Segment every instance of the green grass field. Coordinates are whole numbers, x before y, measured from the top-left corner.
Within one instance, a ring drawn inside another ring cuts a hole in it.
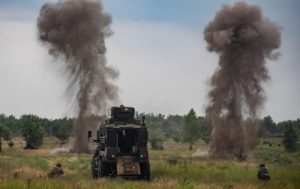
[[[4,144],[3,152],[0,156],[0,188],[12,188],[10,189],[25,188],[35,189],[44,188],[79,188],[107,188],[111,189],[116,188],[134,189],[143,188],[153,188],[157,189],[166,188],[180,188],[184,189],[201,188],[221,189],[240,188],[246,189],[251,188],[300,188],[300,153],[288,153],[284,151],[283,147],[278,145],[281,141],[278,139],[271,139],[273,145],[260,144],[255,149],[253,153],[253,157],[246,161],[209,159],[205,157],[193,157],[192,155],[197,149],[207,150],[207,145],[200,141],[194,145],[194,151],[188,151],[188,144],[177,144],[172,141],[165,142],[165,150],[161,151],[150,150],[151,174],[151,181],[147,182],[141,181],[130,181],[119,178],[105,178],[96,180],[91,177],[90,172],[90,164],[91,154],[55,154],[51,153],[52,149],[59,145],[54,139],[47,138],[43,147],[38,150],[22,150],[23,143],[20,139],[15,141],[16,145],[12,149]],[[267,183],[256,180],[257,166],[260,162],[265,162],[269,170],[272,179]],[[47,179],[47,172],[58,162],[62,163],[65,175],[59,178],[51,179]]]

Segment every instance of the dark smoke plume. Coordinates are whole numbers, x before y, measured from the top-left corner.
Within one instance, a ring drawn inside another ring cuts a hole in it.
[[[266,59],[274,59],[279,54],[272,51],[280,47],[280,39],[281,35],[280,28],[268,19],[263,17],[261,10],[257,5],[249,5],[244,2],[238,2],[232,6],[226,5],[218,12],[213,20],[206,27],[204,31],[204,35],[208,45],[208,50],[219,54],[219,68],[213,75],[211,79],[211,90],[209,93],[210,102],[206,109],[207,116],[211,119],[213,126],[211,137],[210,150],[210,155],[214,157],[245,157],[251,145],[251,141],[255,135],[255,130],[257,126],[257,115],[265,99],[264,91],[261,84],[269,79],[268,71],[265,64]]]
[[[88,152],[86,128],[90,127],[90,117],[104,112],[107,102],[119,99],[117,94],[118,88],[111,82],[119,76],[117,71],[107,66],[105,57],[106,49],[104,39],[112,34],[110,26],[112,20],[110,15],[103,12],[102,4],[96,0],[61,0],[56,3],[47,3],[41,8],[37,26],[38,25],[39,39],[46,44],[49,49],[49,54],[64,60],[67,73],[70,77],[70,85],[68,89],[76,92],[76,103],[78,107],[78,116],[75,122],[75,131],[76,135],[75,142],[73,149],[74,152]]]

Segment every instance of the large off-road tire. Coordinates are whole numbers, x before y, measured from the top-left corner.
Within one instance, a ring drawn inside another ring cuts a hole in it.
[[[104,161],[100,160],[99,159],[98,173],[98,177],[102,178],[100,177],[106,177],[107,175],[106,163]]]
[[[140,163],[141,173],[140,179],[148,181],[150,180],[150,163],[148,162],[142,162],[144,163]]]
[[[97,161],[94,156],[91,163],[91,170],[93,179],[94,178],[98,178],[98,166],[96,161]]]
[[[114,177],[117,175],[117,168],[116,163],[106,163],[106,172],[107,176]]]

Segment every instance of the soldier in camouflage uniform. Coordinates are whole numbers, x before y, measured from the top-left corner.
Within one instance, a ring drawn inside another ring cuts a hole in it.
[[[266,181],[270,180],[269,172],[268,172],[267,168],[266,168],[264,163],[262,163],[259,165],[259,169],[257,174],[257,178],[260,180]]]
[[[59,163],[54,167],[53,167],[51,171],[48,173],[48,177],[51,178],[63,175],[64,173],[62,169],[62,167],[60,163]]]

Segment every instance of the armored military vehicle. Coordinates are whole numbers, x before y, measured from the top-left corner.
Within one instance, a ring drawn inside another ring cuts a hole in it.
[[[88,140],[97,144],[91,163],[92,175],[94,178],[110,176],[121,176],[125,178],[135,178],[149,180],[150,178],[150,167],[147,146],[148,138],[148,134],[144,119],[139,120],[135,119],[135,108],[121,106],[119,107],[112,107],[110,113],[110,118],[100,125],[96,139],[91,139],[92,135],[92,131],[88,131]]]

